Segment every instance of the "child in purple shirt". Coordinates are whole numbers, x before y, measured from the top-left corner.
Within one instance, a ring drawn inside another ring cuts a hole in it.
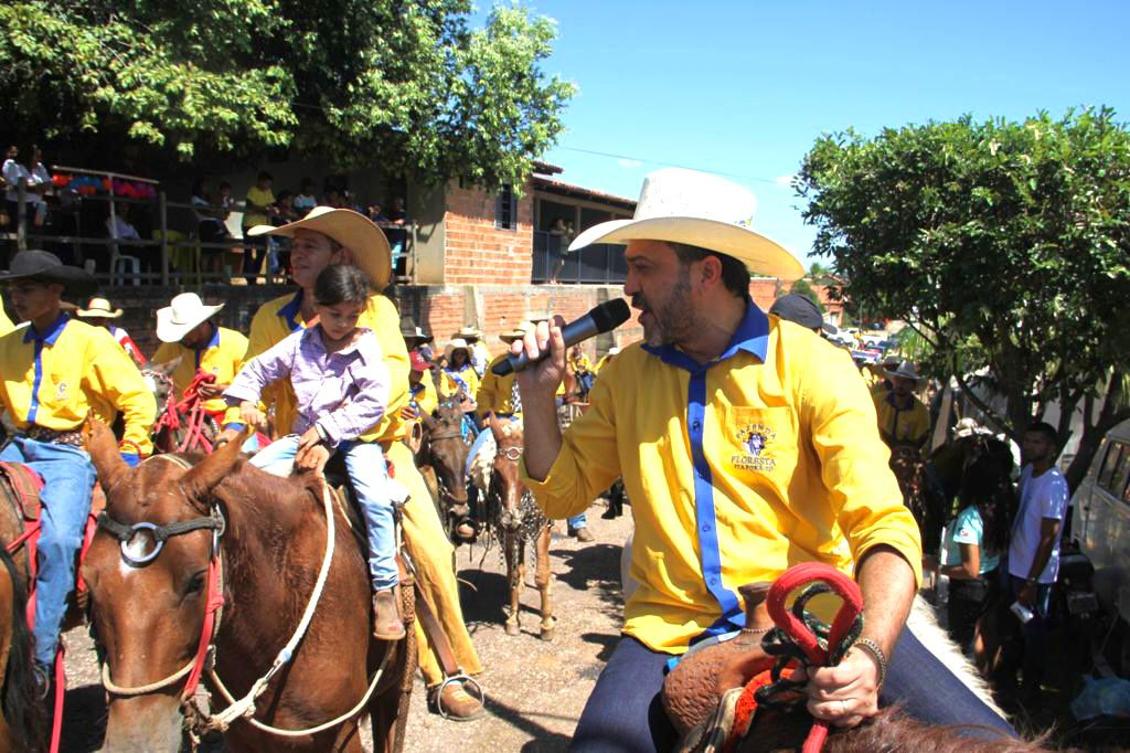
[[[245,365],[224,394],[230,404],[240,404],[243,421],[257,427],[265,422],[257,403],[265,386],[288,377],[295,394],[298,413],[292,433],[270,444],[250,460],[251,464],[278,475],[288,475],[295,468],[321,473],[332,449],[344,454],[345,466],[362,511],[368,534],[370,575],[373,587],[374,636],[382,640],[398,640],[406,636],[394,590],[399,580],[395,556],[394,511],[388,492],[385,460],[379,443],[362,441],[360,437],[379,422],[387,405],[389,376],[378,341],[372,331],[356,325],[370,295],[368,280],[359,269],[346,265],[330,265],[317,277],[314,293],[319,324],[295,332]]]

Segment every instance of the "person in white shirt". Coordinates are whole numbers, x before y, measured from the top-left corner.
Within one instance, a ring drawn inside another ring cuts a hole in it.
[[[136,228],[127,220],[128,206],[124,204],[118,204],[114,217],[107,216],[106,225],[111,238],[122,240],[140,240],[140,236]]]
[[[7,148],[2,168],[2,174],[5,190],[5,196],[10,222],[13,227],[18,220],[19,182],[24,180],[28,188],[25,194],[25,203],[33,206],[37,196],[32,189],[34,180],[31,174],[19,159],[19,150],[17,146],[12,145]],[[29,205],[27,219],[32,219],[34,209]]]
[[[1059,452],[1058,434],[1048,423],[1038,422],[1028,427],[1023,436],[1022,449],[1025,465],[1021,473],[1019,484],[1020,506],[1012,527],[1008,558],[1010,597],[1031,611],[1035,615],[1023,625],[1024,658],[1022,667],[1023,679],[1020,699],[1026,706],[1038,701],[1042,668],[1045,657],[1048,612],[1052,590],[1058,576],[1060,545],[1070,494],[1066,480],[1054,464]]]

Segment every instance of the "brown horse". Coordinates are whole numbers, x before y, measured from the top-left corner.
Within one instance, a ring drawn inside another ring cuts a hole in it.
[[[111,687],[105,751],[178,751],[186,712],[195,708],[183,698],[185,668],[192,665],[204,640],[211,643],[215,670],[204,675],[214,694],[217,678],[239,699],[264,675],[293,634],[310,597],[328,544],[328,522],[321,506],[323,482],[310,476],[280,479],[243,463],[235,440],[193,466],[178,456],[154,456],[132,470],[121,459],[110,431],[95,421],[87,444],[109,501],[82,572],[92,592],[92,623],[104,660],[103,677]],[[296,737],[277,737],[254,726],[253,721],[284,729],[306,729],[348,713],[363,697],[379,666],[384,669],[369,705],[375,742],[387,752],[401,749],[416,652],[411,629],[406,640],[391,645],[372,641],[369,584],[364,555],[343,513],[334,506],[335,548],[319,605],[292,657],[271,679],[253,705],[251,719],[235,719],[226,733],[227,749],[234,751],[361,751],[357,714],[326,730]],[[218,579],[224,603],[213,630],[206,630],[209,593]],[[405,616],[412,615],[411,588],[403,588]],[[214,697],[213,707],[227,708],[224,698]],[[223,575],[212,579],[217,564]]]
[[[26,592],[24,586],[25,575],[21,573],[5,549],[0,547],[0,664],[0,733],[0,753],[13,753],[36,749],[43,739],[43,704],[36,696],[33,675],[33,638],[26,622]]]
[[[552,581],[549,560],[549,551],[551,524],[536,505],[532,495],[521,483],[518,464],[523,452],[523,433],[521,424],[498,419],[492,415],[490,422],[490,429],[497,445],[497,452],[494,458],[488,496],[488,523],[500,541],[506,559],[510,596],[510,606],[505,628],[507,635],[520,634],[520,596],[524,584],[526,547],[532,541],[536,546],[536,561],[535,584],[541,596],[541,614],[540,637],[545,640],[552,640],[555,627],[551,597]]]
[[[416,453],[416,463],[429,486],[440,517],[450,538],[459,523],[467,519],[470,513],[466,476],[466,463],[469,447],[462,434],[464,413],[460,402],[454,398],[446,398],[439,403],[434,416],[424,416],[420,446]]]

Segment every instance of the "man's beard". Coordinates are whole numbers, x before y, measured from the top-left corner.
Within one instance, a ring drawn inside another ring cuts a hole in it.
[[[690,282],[688,274],[682,274],[665,301],[657,305],[650,305],[641,292],[632,297],[632,305],[649,314],[651,319],[650,324],[644,324],[644,340],[650,347],[658,347],[678,344],[689,337],[695,330],[696,315],[691,307],[690,296]]]

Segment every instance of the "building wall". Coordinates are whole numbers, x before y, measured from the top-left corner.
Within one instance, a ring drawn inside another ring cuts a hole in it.
[[[448,286],[467,284],[529,285],[532,273],[533,194],[529,189],[517,200],[517,225],[513,230],[495,228],[497,193],[472,186],[460,187],[459,182],[454,180],[448,183],[446,198],[445,229],[445,253],[442,282]]]

